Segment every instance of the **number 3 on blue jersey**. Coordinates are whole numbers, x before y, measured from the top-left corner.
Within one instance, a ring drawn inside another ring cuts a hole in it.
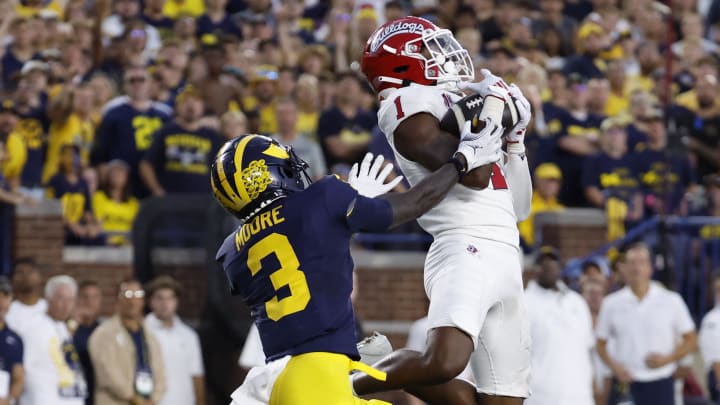
[[[305,310],[310,300],[310,292],[305,275],[299,268],[300,264],[296,254],[286,235],[271,233],[255,244],[248,250],[248,260],[247,265],[254,277],[262,268],[261,261],[270,255],[275,254],[280,265],[279,269],[271,273],[270,279],[276,292],[287,285],[290,291],[289,296],[280,299],[276,296],[265,304],[267,315],[272,321],[277,321],[286,316]]]

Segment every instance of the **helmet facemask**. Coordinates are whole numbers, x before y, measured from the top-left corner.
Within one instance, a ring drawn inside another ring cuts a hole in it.
[[[445,29],[427,30],[423,32],[421,37],[406,43],[403,52],[406,56],[420,59],[425,61],[425,77],[429,80],[435,80],[439,84],[451,82],[455,83],[463,81],[474,81],[474,67],[469,53],[455,39],[451,31]]]

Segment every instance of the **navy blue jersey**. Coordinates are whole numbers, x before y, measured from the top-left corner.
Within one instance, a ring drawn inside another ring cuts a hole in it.
[[[666,213],[675,213],[688,187],[692,184],[696,183],[695,174],[690,161],[687,157],[672,156],[664,151],[655,151],[647,148],[641,143],[637,147],[633,157],[635,170],[644,194],[653,196],[660,199],[670,206],[666,208]]]
[[[166,125],[155,134],[152,144],[148,150],[145,157],[154,167],[158,176],[158,180],[164,189],[170,193],[210,193],[210,185],[209,168],[222,142],[221,136],[213,130],[206,128],[201,128],[195,131],[188,131],[173,121]]]
[[[197,29],[197,36],[200,37],[206,34],[216,34],[218,31],[226,34],[230,34],[239,38],[242,38],[242,32],[239,26],[234,21],[230,15],[226,15],[222,20],[216,23],[211,20],[207,13],[196,19]]]
[[[115,159],[126,161],[134,171],[145,152],[151,145],[154,133],[161,128],[164,123],[170,119],[172,112],[168,107],[159,103],[154,103],[147,111],[140,111],[136,109],[128,102],[119,101],[117,105],[110,107],[104,114],[96,133],[96,147],[91,157],[93,164],[99,164]]]
[[[557,163],[561,169],[563,174],[563,179],[560,194],[560,199],[562,203],[568,206],[586,206],[587,204],[583,190],[582,179],[582,171],[587,158],[586,156],[577,155],[557,147],[556,151]],[[579,120],[568,113],[557,116],[561,126],[557,139],[568,136],[579,136],[598,135],[600,131],[599,129],[604,117],[592,114],[590,114],[583,120]]]
[[[85,213],[92,212],[91,199],[89,193],[89,188],[85,180],[80,176],[75,183],[70,182],[63,173],[58,173],[49,180],[46,186],[46,197],[60,200],[63,207],[63,216],[69,223],[76,223],[81,222]]]
[[[171,118],[172,110],[168,107],[160,103],[154,103],[147,111],[138,111],[125,99],[120,99],[111,102],[111,106],[105,112],[95,134],[95,143],[90,158],[92,166],[108,162],[114,159],[119,159],[126,162],[130,166],[131,172],[130,180],[135,196],[140,198],[145,197],[148,193],[140,178],[138,171],[138,163],[152,143],[153,135],[159,129]]]
[[[368,144],[371,139],[371,132],[377,123],[376,115],[364,111],[360,111],[352,118],[346,117],[336,106],[324,111],[319,117],[317,133],[326,158],[327,166],[331,168],[334,164],[341,163],[345,163],[350,164],[355,163],[353,159],[343,161],[334,156],[330,155],[325,143],[326,138],[337,136],[345,143],[350,144]]]
[[[19,119],[14,131],[22,137],[25,143],[27,151],[27,159],[22,171],[21,178],[21,185],[28,187],[40,187],[42,179],[42,171],[45,160],[46,146],[47,135],[50,123],[49,119],[45,111],[44,107],[29,109],[28,111],[19,113]]]
[[[12,374],[12,368],[17,364],[22,365],[24,352],[23,342],[19,336],[5,324],[3,328],[0,331],[0,369]]]
[[[582,183],[583,189],[592,186],[599,188],[606,196],[617,198],[626,202],[630,202],[632,196],[639,191],[639,183],[636,177],[633,159],[627,155],[619,159],[615,159],[602,152],[588,158],[585,164],[582,175]]]
[[[387,200],[360,197],[353,188],[332,175],[313,184],[304,191],[292,194],[272,204],[226,238],[216,257],[222,263],[230,283],[232,295],[240,295],[251,309],[253,319],[258,328],[265,353],[268,361],[284,356],[319,351],[345,354],[354,359],[359,359],[356,343],[355,319],[351,301],[353,262],[350,252],[350,240],[353,233],[360,230],[375,231],[387,230],[392,223],[392,211]]]

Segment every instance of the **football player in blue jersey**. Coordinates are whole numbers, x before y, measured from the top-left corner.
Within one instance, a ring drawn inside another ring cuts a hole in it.
[[[385,374],[359,362],[351,300],[353,263],[350,253],[351,235],[358,231],[381,231],[418,217],[437,204],[465,173],[475,168],[500,159],[502,127],[489,122],[479,131],[468,122],[464,127],[462,140],[454,157],[435,172],[406,192],[387,194],[400,180],[384,183],[392,167],[388,165],[381,171],[382,158],[367,154],[360,167],[354,166],[348,184],[331,175],[311,185],[305,171],[307,164],[296,156],[292,149],[270,138],[258,135],[246,135],[229,141],[220,149],[211,169],[211,184],[215,197],[222,206],[242,221],[243,225],[227,237],[217,254],[230,283],[232,294],[241,296],[249,307],[260,334],[268,365],[251,370],[245,382],[232,396],[235,404],[308,405],[335,404],[386,404],[378,400],[364,401],[353,395],[348,374],[357,369],[382,380]]]

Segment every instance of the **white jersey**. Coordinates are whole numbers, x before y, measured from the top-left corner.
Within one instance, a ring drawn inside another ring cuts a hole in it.
[[[440,236],[458,233],[502,242],[515,246],[519,245],[519,236],[516,217],[513,207],[513,200],[500,165],[493,170],[490,185],[485,190],[475,190],[459,184],[454,186],[443,201],[418,219],[419,224],[436,239]],[[404,119],[419,113],[428,113],[440,120],[451,105],[461,97],[434,86],[412,85],[391,91],[382,102],[378,114],[379,127],[385,134],[394,152],[396,160],[405,176],[411,185],[415,185],[431,172],[420,164],[405,158],[396,149],[394,143],[394,131]]]

